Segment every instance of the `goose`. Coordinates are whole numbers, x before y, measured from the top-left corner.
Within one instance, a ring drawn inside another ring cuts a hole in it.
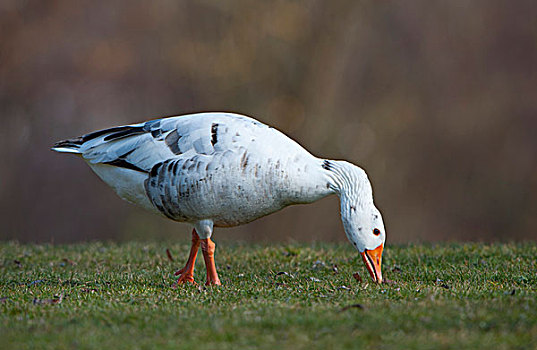
[[[93,132],[76,138],[55,142],[52,151],[74,154],[82,157],[93,171],[123,199],[159,215],[175,221],[189,223],[193,226],[190,253],[185,266],[174,274],[180,278],[173,284],[194,283],[194,266],[199,247],[201,247],[206,267],[206,285],[221,285],[214,260],[215,244],[211,239],[214,227],[230,227],[244,224],[277,211],[289,205],[311,203],[332,194],[340,197],[340,213],[345,233],[351,244],[358,250],[373,281],[382,283],[381,263],[386,234],[381,213],[374,204],[371,184],[364,169],[345,161],[317,158],[285,134],[250,117],[234,113],[207,112],[158,119],[137,124],[118,126]]]

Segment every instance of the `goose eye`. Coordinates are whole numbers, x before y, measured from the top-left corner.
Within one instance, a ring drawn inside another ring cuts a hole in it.
[[[375,228],[373,231],[373,232],[376,236],[380,235],[381,232],[380,231],[378,228]]]

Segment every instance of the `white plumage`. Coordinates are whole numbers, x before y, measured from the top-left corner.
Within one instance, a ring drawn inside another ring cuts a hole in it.
[[[160,119],[143,123],[116,127],[91,133],[78,138],[57,142],[52,150],[80,154],[100,178],[115,190],[121,198],[176,221],[190,222],[201,239],[210,239],[214,226],[226,227],[240,225],[279,210],[291,204],[310,203],[333,193],[340,195],[342,218],[347,237],[361,253],[374,250],[384,245],[385,233],[380,212],[374,207],[371,186],[364,171],[350,163],[316,158],[294,141],[275,129],[248,117],[230,113],[201,113]],[[362,254],[374,280],[381,281],[380,255],[371,270],[367,256]]]

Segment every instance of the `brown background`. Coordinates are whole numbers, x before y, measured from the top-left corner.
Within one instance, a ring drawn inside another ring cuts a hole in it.
[[[97,2],[4,0],[0,2],[0,213],[0,239],[65,242],[95,239],[188,239],[189,226],[170,222],[139,210],[120,200],[78,159],[48,151],[52,142],[110,126],[199,111],[233,111],[251,115],[282,130],[318,156],[352,161],[366,168],[373,182],[377,204],[383,212],[390,242],[449,240],[512,240],[537,239],[537,1],[101,1]],[[312,205],[293,207],[245,226],[216,231],[216,239],[267,240],[344,240],[337,198],[329,198]]]

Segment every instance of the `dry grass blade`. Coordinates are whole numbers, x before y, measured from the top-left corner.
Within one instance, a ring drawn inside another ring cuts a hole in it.
[[[358,309],[362,309],[362,310],[366,308],[362,305],[357,303],[358,304],[354,304],[343,307],[340,311],[346,311],[350,309],[356,308]]]
[[[355,278],[358,282],[362,283],[363,281],[363,280],[359,273],[357,272],[353,273],[354,280]]]
[[[33,304],[38,305],[44,305],[48,304],[52,305],[59,304],[63,301],[63,294],[58,295],[60,296],[55,296],[54,298],[50,299],[40,299],[34,298],[33,300]]]
[[[168,258],[171,262],[174,262],[174,260],[169,249],[166,249],[166,253]]]

